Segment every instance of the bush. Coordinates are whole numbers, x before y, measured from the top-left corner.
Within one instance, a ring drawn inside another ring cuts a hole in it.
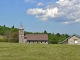
[[[50,43],[53,44],[58,44],[58,40],[54,39],[55,40],[50,40]]]
[[[0,42],[2,42],[2,39],[0,39]]]
[[[3,39],[2,42],[8,42],[8,39]]]

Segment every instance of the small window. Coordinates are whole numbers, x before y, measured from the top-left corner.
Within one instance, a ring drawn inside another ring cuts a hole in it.
[[[45,42],[46,44],[46,41]]]
[[[23,37],[26,39],[27,39],[27,37]]]
[[[74,43],[77,44],[78,42],[77,38],[76,40],[75,38]]]
[[[23,32],[21,29],[20,32]]]
[[[30,41],[29,42],[30,44]]]
[[[34,41],[33,42],[34,44]]]

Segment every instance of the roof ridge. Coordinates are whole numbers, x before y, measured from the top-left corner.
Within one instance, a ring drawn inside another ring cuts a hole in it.
[[[63,41],[61,42],[63,42],[69,39],[74,36],[78,37],[79,38],[80,38],[77,34],[73,34],[73,35],[67,38]]]

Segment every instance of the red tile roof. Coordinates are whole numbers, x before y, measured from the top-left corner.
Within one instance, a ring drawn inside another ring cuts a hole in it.
[[[48,34],[26,34],[25,36],[27,39],[28,40],[48,40]]]

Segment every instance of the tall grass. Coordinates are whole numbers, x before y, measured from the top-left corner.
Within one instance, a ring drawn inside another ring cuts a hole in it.
[[[0,43],[0,60],[80,60],[80,46],[78,45],[67,45],[53,44],[26,44],[12,43]]]

